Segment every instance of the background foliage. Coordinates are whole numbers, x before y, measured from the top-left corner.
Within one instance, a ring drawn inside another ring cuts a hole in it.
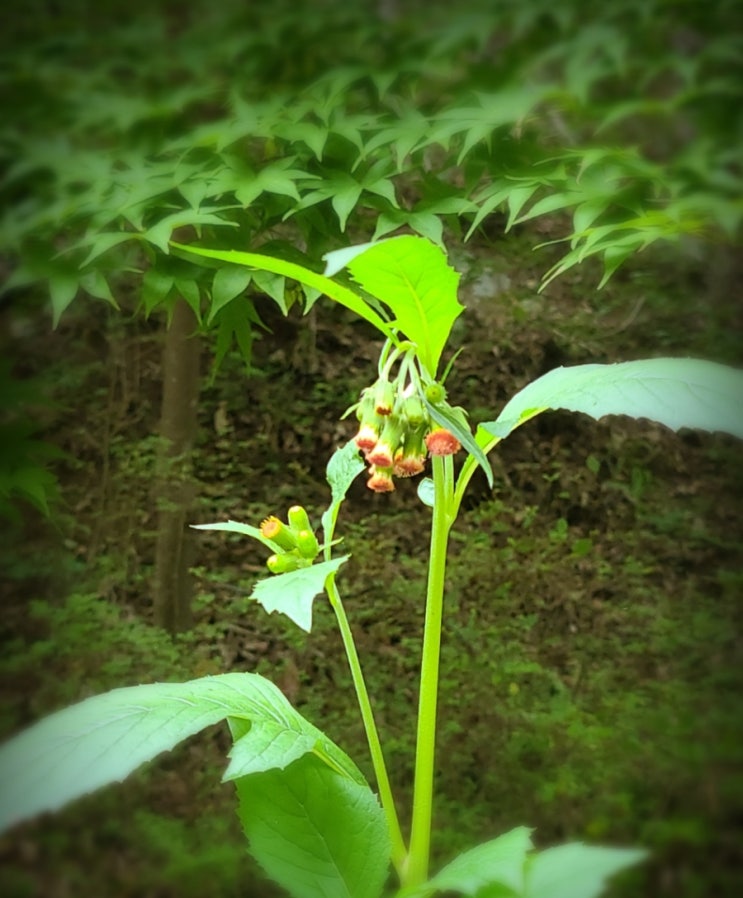
[[[23,505],[5,556],[3,728],[8,732],[54,707],[118,685],[242,669],[265,673],[359,760],[366,756],[331,618],[319,611],[311,638],[258,614],[244,600],[261,568],[250,546],[215,534],[201,539],[195,629],[172,640],[149,627],[150,539],[157,524],[151,498],[160,367],[158,315],[183,296],[210,335],[213,381],[202,391],[199,444],[194,456],[204,519],[255,519],[298,500],[319,510],[327,500],[318,480],[334,444],[349,435],[337,418],[366,382],[377,347],[369,330],[321,304],[299,318],[296,286],[276,277],[203,267],[168,253],[169,238],[299,258],[319,269],[323,251],[406,227],[447,245],[466,282],[457,339],[468,347],[449,391],[481,418],[492,417],[517,387],[556,364],[619,360],[658,353],[703,356],[740,365],[740,239],[741,27],[736,3],[663,3],[469,3],[453,15],[436,4],[360,2],[154,5],[131,16],[127,4],[43,3],[30,0],[6,15],[0,66],[1,263],[6,277],[3,405],[0,499],[23,497],[43,509],[55,490],[47,460],[55,452],[60,495],[49,523]],[[616,894],[736,895],[742,793],[735,723],[739,691],[740,500],[743,483],[737,451],[724,437],[675,437],[642,425],[593,426],[556,413],[516,434],[498,456],[496,491],[475,480],[451,571],[436,849],[440,859],[520,822],[536,824],[540,844],[570,836],[649,845],[656,860]],[[73,890],[115,895],[269,894],[243,856],[229,791],[214,788],[227,738],[217,731],[137,776],[131,787],[95,797],[0,843],[12,895],[61,895]],[[379,502],[360,491],[347,509],[354,569],[349,602],[401,791],[408,789],[412,748],[408,731],[422,606],[410,597],[410,581],[422,575],[425,520],[412,490]]]

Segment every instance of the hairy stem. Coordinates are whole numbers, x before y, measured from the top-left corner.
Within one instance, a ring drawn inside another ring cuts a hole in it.
[[[395,806],[381,744],[376,726],[370,701],[354,640],[333,575],[326,582],[326,590],[332,607],[335,613],[347,657],[369,747],[381,803],[386,819],[392,845],[392,860],[398,874],[402,880],[407,857],[407,851],[402,834]]]
[[[412,886],[425,882],[428,876],[431,828],[435,755],[435,740],[443,601],[448,535],[452,523],[451,508],[453,488],[453,470],[451,457],[433,457],[434,502],[421,669],[410,852],[404,884]]]

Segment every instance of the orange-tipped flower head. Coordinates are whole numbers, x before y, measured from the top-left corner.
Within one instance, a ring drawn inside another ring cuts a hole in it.
[[[461,446],[459,442],[453,434],[445,428],[441,427],[435,427],[425,438],[426,446],[431,455],[444,456],[451,455],[460,450]]]
[[[289,528],[275,516],[270,516],[262,522],[260,529],[262,535],[273,542],[283,550],[289,551],[297,547],[296,538]]]
[[[354,439],[358,449],[365,453],[367,453],[374,449],[379,439],[379,430],[371,424],[367,423],[363,423],[360,427]]]
[[[386,421],[380,437],[373,448],[366,456],[368,462],[372,465],[383,468],[389,468],[393,466],[395,453],[402,441],[402,429],[399,419],[395,416],[390,416]]]
[[[420,430],[408,431],[405,435],[403,446],[396,451],[394,459],[394,475],[402,477],[411,477],[423,472],[427,453],[423,440],[423,434]]]
[[[395,488],[391,468],[379,468],[373,465],[370,469],[370,476],[367,482],[367,487],[373,491],[378,492],[392,492]]]

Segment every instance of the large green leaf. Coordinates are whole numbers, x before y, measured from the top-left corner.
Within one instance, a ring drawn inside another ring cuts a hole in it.
[[[424,238],[407,235],[384,240],[372,245],[348,261],[348,268],[362,288],[388,306],[395,316],[395,325],[408,339],[417,344],[419,358],[431,375],[435,376],[440,357],[450,333],[453,323],[464,309],[457,299],[458,273],[448,265],[446,256],[440,248]]]
[[[386,336],[391,336],[391,328],[362,298],[351,290],[301,265],[266,255],[236,251],[222,251],[170,242],[172,247],[183,252],[247,267],[253,269],[269,271],[293,279],[306,286],[313,288],[350,309],[373,325]]]
[[[693,359],[658,358],[607,365],[592,364],[553,370],[528,385],[512,398],[495,421],[482,423],[481,427],[494,436],[504,438],[518,426],[543,411],[550,409],[564,409],[585,413],[596,419],[609,415],[624,415],[657,421],[675,430],[684,427],[726,432],[743,438],[743,371],[708,361]]]
[[[643,860],[647,853],[638,849],[626,849],[589,846],[579,843],[570,843],[542,851],[532,857],[528,863],[524,898],[597,898],[601,894],[608,879],[618,872]]]
[[[390,855],[390,843],[384,816],[376,798],[367,785],[356,782],[332,770],[312,755],[305,755],[286,768],[243,777],[236,781],[240,804],[240,817],[250,844],[250,851],[271,878],[277,882],[294,898],[379,898],[387,875]]]
[[[300,739],[304,751],[311,746],[306,736],[314,737],[315,754],[335,769],[342,768],[352,775],[352,769],[342,753],[298,713],[274,685],[257,674],[232,673],[180,683],[158,683],[118,689],[91,698],[49,716],[0,747],[0,830],[44,811],[55,810],[74,799],[107,784],[121,780],[145,762],[206,727],[227,718],[249,719],[258,757],[252,761],[252,768],[266,769],[287,763],[287,742]],[[245,769],[248,765],[243,745],[237,752],[230,768]],[[265,724],[268,735],[284,734],[273,750],[260,731]]]
[[[306,632],[310,632],[312,624],[312,608],[315,597],[323,591],[325,582],[328,576],[336,572],[349,556],[342,556],[285,574],[273,575],[257,582],[250,597],[257,601],[270,613],[277,611],[284,614]]]

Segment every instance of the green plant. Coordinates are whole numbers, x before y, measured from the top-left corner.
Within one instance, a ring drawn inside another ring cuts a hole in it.
[[[740,397],[743,393],[743,372],[697,359],[653,359],[609,365],[587,365],[553,370],[518,392],[495,420],[481,423],[472,435],[464,411],[448,403],[440,361],[451,327],[461,310],[456,295],[458,277],[437,247],[422,238],[400,237],[331,254],[325,276],[268,257],[181,246],[178,251],[290,275],[358,312],[386,336],[375,381],[353,407],[359,420],[358,435],[334,453],[326,470],[333,497],[321,520],[321,540],[301,506],[290,508],[287,522],[269,516],[259,528],[232,521],[200,527],[248,535],[267,546],[271,575],[257,584],[252,597],[269,612],[279,611],[307,632],[311,629],[313,601],[323,591],[335,612],[369,744],[381,805],[352,760],[329,738],[300,715],[271,683],[256,674],[227,674],[182,682],[120,688],[56,713],[10,741],[0,752],[0,780],[3,786],[2,822],[6,826],[127,775],[138,765],[212,723],[226,719],[234,739],[224,780],[235,782],[240,804],[239,814],[253,854],[268,874],[296,898],[333,895],[375,898],[384,892],[390,859],[400,880],[395,894],[411,898],[449,891],[476,896],[596,896],[609,876],[644,857],[641,850],[591,847],[576,843],[534,853],[528,829],[523,826],[463,854],[431,877],[429,871],[436,722],[445,572],[449,536],[469,480],[478,464],[492,478],[487,453],[521,424],[547,409],[572,409],[598,418],[613,413],[649,418],[669,426],[721,430],[743,438]],[[420,499],[433,508],[420,688],[410,845],[403,837],[366,684],[335,577],[349,556],[334,554],[338,514],[350,485],[365,467],[358,450],[362,448],[370,466],[368,486],[379,493],[395,489],[394,478],[421,473],[427,453],[432,457],[432,477],[419,484]],[[364,294],[330,278],[347,266]],[[467,452],[456,477],[453,457],[461,447]],[[557,526],[554,539],[565,539],[566,526]],[[517,668],[539,674],[538,665]]]

